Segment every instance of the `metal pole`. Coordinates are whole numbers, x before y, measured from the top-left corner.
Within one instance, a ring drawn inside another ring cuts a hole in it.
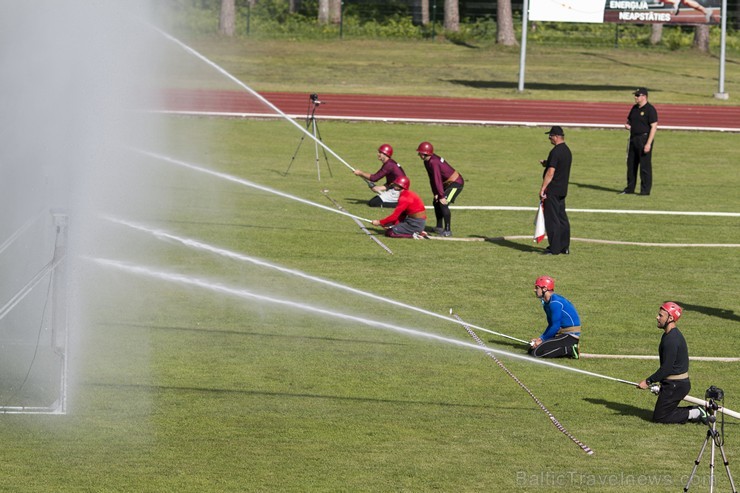
[[[52,261],[54,266],[51,273],[53,281],[52,288],[51,344],[54,351],[61,359],[59,368],[60,372],[60,394],[55,412],[66,414],[67,404],[67,382],[68,362],[67,358],[68,338],[67,293],[67,277],[66,264],[68,237],[68,217],[66,213],[59,211],[52,211],[53,218],[56,231],[56,242]]]
[[[726,46],[726,32],[727,10],[727,0],[723,0],[722,3],[721,28],[720,60],[719,81],[719,85],[718,92],[714,94],[715,99],[729,100],[729,94],[725,92],[724,84],[725,74]]]
[[[435,37],[435,33],[436,13],[436,8],[437,8],[436,4],[436,0],[432,0],[433,4],[432,9],[432,41],[434,41]]]
[[[619,42],[619,23],[615,23],[615,31],[614,48],[618,48]]]
[[[251,9],[251,5],[248,1],[247,6],[247,10],[246,29],[246,34],[249,35],[250,33],[250,29]]]
[[[519,71],[518,92],[524,92],[524,82],[526,62],[526,48],[528,25],[528,0],[523,0],[522,27],[522,33],[520,53],[520,66]]]

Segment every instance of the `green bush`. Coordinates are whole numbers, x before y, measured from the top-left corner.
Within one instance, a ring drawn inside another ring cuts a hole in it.
[[[422,26],[414,24],[411,14],[403,4],[396,2],[392,9],[378,2],[348,3],[345,8],[341,24],[318,25],[317,20],[317,0],[303,0],[299,13],[289,13],[287,0],[262,0],[250,9],[245,2],[238,2],[237,35],[264,38],[316,39],[359,38],[426,39],[441,35],[451,43],[470,44],[482,42],[496,42],[497,24],[492,16],[463,19],[457,32],[446,31],[437,23]],[[527,41],[533,45],[643,47],[650,47],[651,25],[530,22]],[[211,1],[195,2],[180,0],[169,5],[175,5],[167,13],[171,19],[170,26],[176,33],[199,36],[215,34],[218,29],[218,2]],[[660,46],[672,50],[690,49],[694,40],[692,27],[665,26]],[[735,31],[729,30],[726,42],[728,50],[740,51],[740,38]],[[710,33],[710,46],[716,50],[720,44],[720,27],[712,26]],[[514,25],[517,39],[521,36],[521,19],[519,13],[515,13]]]

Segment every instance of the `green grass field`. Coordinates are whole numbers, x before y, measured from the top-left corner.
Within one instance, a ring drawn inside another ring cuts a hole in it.
[[[655,396],[621,383],[507,357],[500,358],[572,434],[596,451],[591,457],[556,429],[531,398],[482,351],[367,324],[370,320],[474,344],[459,325],[290,274],[223,257],[119,225],[99,222],[94,255],[202,282],[200,287],[80,261],[76,270],[83,307],[81,328],[75,335],[70,411],[66,416],[3,415],[0,491],[66,492],[93,491],[543,491],[664,492],[682,490],[707,430],[700,425],[666,426],[650,423]],[[693,356],[736,356],[740,311],[734,287],[740,282],[738,248],[645,247],[572,241],[570,256],[546,257],[531,240],[476,242],[385,240],[394,255],[382,251],[351,219],[317,207],[129,151],[113,214],[131,221],[443,315],[452,308],[469,322],[525,340],[542,332],[544,315],[531,290],[536,276],[554,276],[557,290],[575,303],[584,321],[583,351],[594,353],[655,355],[660,336],[654,318],[661,302],[674,299],[687,308],[680,324]],[[624,183],[624,131],[568,129],[566,139],[574,154],[568,208],[740,212],[739,142],[735,134],[660,131],[655,149],[653,194],[649,197],[616,195]],[[429,199],[425,173],[413,149],[427,139],[467,178],[458,205],[536,206],[542,169],[538,163],[551,149],[542,129],[321,122],[324,142],[355,167],[375,171],[377,145],[390,141],[421,197]],[[332,208],[322,189],[353,214],[374,220],[385,213],[368,207],[369,189],[336,160],[320,161],[321,181],[317,180],[312,143],[306,142],[285,174],[301,135],[286,122],[150,116],[164,132],[140,144],[147,149]],[[738,217],[570,213],[574,238],[665,243],[740,243]],[[260,61],[255,86],[259,90],[342,91],[336,81],[355,75],[353,92],[376,92],[373,69],[336,68],[311,79],[284,71],[272,80]],[[453,210],[453,232],[461,238],[531,235],[534,212]],[[692,394],[700,398],[711,384],[725,389],[727,407],[738,410],[740,364],[691,362]],[[583,359],[559,364],[636,382],[653,373],[658,361]],[[443,81],[378,87],[378,93],[454,95]],[[736,470],[740,439],[738,421],[728,417],[724,430],[730,467]],[[250,58],[231,59],[226,46],[208,47],[250,85]],[[506,339],[482,332],[478,333],[491,348],[521,354],[526,349]],[[696,102],[715,89],[710,82],[663,102]],[[710,472],[706,453],[691,491],[706,491]],[[614,83],[630,87],[645,74],[627,67]],[[572,99],[576,93],[552,87],[541,97]],[[718,491],[730,489],[722,466],[717,460]],[[300,43],[295,53],[318,52],[323,43]],[[623,101],[623,89],[590,92]],[[378,54],[361,52],[359,43],[353,49],[356,60],[370,60]],[[429,55],[414,45],[395,46],[396,51]],[[584,84],[561,76],[562,84]],[[205,85],[221,84],[214,75]]]
[[[258,91],[289,91],[311,93],[363,93],[426,96],[622,102],[632,104],[631,91],[638,86],[649,87],[651,101],[656,104],[668,103],[736,105],[740,87],[740,54],[728,48],[725,65],[725,92],[731,96],[728,101],[712,97],[718,91],[720,66],[718,50],[708,55],[688,50],[582,47],[529,45],[527,50],[524,93],[517,92],[520,61],[519,47],[503,47],[484,43],[472,46],[426,41],[349,40],[330,42],[294,40],[264,40],[242,39],[227,41],[211,38],[198,38],[191,44]],[[195,80],[190,76],[184,85],[218,84],[216,80]]]

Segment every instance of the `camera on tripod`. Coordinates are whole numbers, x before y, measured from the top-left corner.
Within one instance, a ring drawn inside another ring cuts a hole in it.
[[[721,389],[715,386],[710,386],[705,393],[705,398],[708,402],[709,400],[718,401],[722,401],[724,398],[724,393],[723,389]]]
[[[308,97],[310,97],[310,101],[316,106],[317,106],[323,103],[319,100],[319,98],[318,94],[314,93],[313,93]]]

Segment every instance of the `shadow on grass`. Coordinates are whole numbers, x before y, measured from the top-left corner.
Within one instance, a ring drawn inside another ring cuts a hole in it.
[[[208,334],[221,334],[250,337],[283,338],[293,340],[316,340],[336,342],[345,342],[355,344],[361,343],[376,345],[406,346],[402,343],[387,342],[364,340],[326,337],[306,336],[298,336],[294,334],[277,334],[257,332],[251,332],[229,329],[231,330],[201,327],[169,326],[162,326],[141,324],[121,323],[104,323],[99,325],[108,326],[125,327],[142,329],[189,332]]]
[[[452,38],[447,38],[447,41],[455,45],[473,49],[479,49],[479,47],[475,45],[471,44],[466,41]]]
[[[547,83],[527,82],[526,87],[530,90],[572,91],[599,91],[624,90],[625,92],[634,91],[634,86],[616,86],[600,84],[580,84],[558,83]],[[474,80],[449,79],[441,81],[453,84],[478,89],[518,89],[518,81]]]
[[[535,253],[542,253],[544,250],[544,248],[536,247],[529,245],[523,244],[508,240],[504,238],[498,237],[493,238],[481,236],[474,236],[472,237],[483,238],[487,242],[495,244],[499,246],[505,247],[524,252]]]
[[[498,338],[489,338],[487,342],[501,346],[507,346],[513,349],[515,349],[523,354],[527,354],[528,345],[518,342],[511,340],[502,340]]]
[[[634,406],[618,402],[608,401],[603,399],[589,398],[584,398],[584,400],[596,405],[600,405],[615,411],[620,415],[627,416],[635,416],[645,421],[652,422],[652,410],[643,408],[639,408]]]
[[[367,206],[369,201],[369,200],[374,197],[370,197],[370,199],[366,199],[350,198],[347,197],[343,199],[343,200],[348,203],[358,205],[363,205]],[[386,208],[374,207],[369,207],[368,205],[368,209],[373,210],[386,210]],[[388,208],[389,214],[393,210],[392,208]]]
[[[574,185],[580,188],[593,189],[591,190],[603,191],[611,193],[618,193],[622,191],[621,187],[616,189],[615,188],[603,187],[603,186],[574,182],[570,182],[570,185]]]
[[[661,73],[679,77],[690,78],[701,80],[714,80],[713,77],[698,76],[692,73],[672,71],[672,70],[659,69],[654,66],[650,66],[631,63],[628,63],[607,55],[598,53],[582,52],[581,55],[589,56],[606,60],[615,64],[631,68],[635,68],[656,73]],[[660,90],[656,90],[650,89],[650,92],[660,92]]]
[[[707,315],[724,319],[736,322],[740,322],[740,316],[732,310],[691,304],[680,301],[675,302],[685,309],[683,310],[694,311]]]
[[[457,403],[455,402],[384,399],[377,398],[346,396],[323,394],[268,391],[204,387],[134,384],[96,383],[91,382],[85,386],[100,388],[109,388],[119,390],[126,390],[160,394],[166,392],[198,393],[220,395],[264,396],[269,397],[305,399],[318,399],[338,401],[375,403],[401,405],[426,406],[434,406],[469,409],[491,409],[491,405]],[[529,406],[509,406],[496,404],[496,409],[506,409],[524,412],[534,411]]]

